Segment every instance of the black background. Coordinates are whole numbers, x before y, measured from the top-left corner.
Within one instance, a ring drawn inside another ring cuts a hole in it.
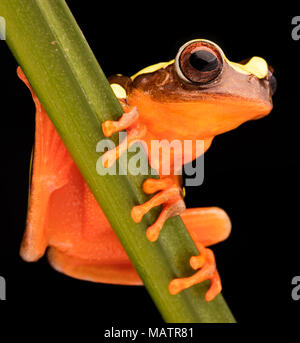
[[[109,4],[104,8],[97,7],[98,2],[68,1],[69,6],[106,75],[118,73],[130,76],[147,65],[172,59],[181,45],[192,38],[207,38],[220,45],[230,60],[237,61],[256,55],[264,58],[274,67],[279,87],[274,97],[274,109],[269,116],[260,120],[246,123],[236,130],[217,137],[205,157],[205,181],[201,187],[187,189],[186,203],[188,207],[217,206],[224,208],[231,218],[233,226],[231,237],[213,248],[223,283],[223,294],[236,318],[241,326],[280,322],[292,324],[298,322],[300,303],[291,299],[291,279],[300,273],[298,254],[299,248],[299,132],[298,119],[299,113],[300,41],[294,41],[291,36],[291,20],[298,12],[288,14],[257,8],[251,10],[242,4],[237,10],[232,7],[220,10],[215,3],[204,8],[201,4],[181,3],[169,5],[161,3],[119,4]],[[29,161],[34,135],[34,106],[28,91],[16,75],[17,64],[5,43],[0,41],[1,100],[1,178],[0,273],[7,280],[7,302],[0,302],[0,310],[16,309],[21,315],[30,309],[37,314],[44,308],[43,314],[51,309],[66,315],[71,310],[79,318],[95,313],[104,327],[113,323],[149,326],[164,323],[144,288],[96,284],[73,279],[58,273],[49,266],[45,257],[36,263],[27,263],[21,260],[18,253],[26,218]]]

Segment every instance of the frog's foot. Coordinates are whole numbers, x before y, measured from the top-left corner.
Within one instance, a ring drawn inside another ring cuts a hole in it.
[[[131,213],[132,218],[137,224],[141,221],[144,215],[154,207],[161,205],[163,205],[163,208],[158,218],[155,223],[147,228],[146,235],[148,239],[152,242],[156,241],[163,226],[166,220],[171,217],[179,215],[184,212],[185,208],[185,204],[182,197],[182,189],[174,183],[172,179],[167,177],[167,178],[158,179],[154,179],[150,178],[145,181],[143,185],[143,189],[145,193],[150,194],[159,192],[148,201],[143,204],[139,205],[133,207]]]
[[[106,120],[102,125],[103,134],[107,137],[111,136],[113,133],[125,130],[127,131],[127,135],[125,139],[116,147],[104,153],[102,157],[102,162],[104,167],[107,168],[111,167],[118,158],[131,146],[142,139],[146,133],[146,127],[138,121],[139,115],[137,108],[135,107],[130,108],[130,107],[123,105],[123,109],[126,111],[118,121],[114,121]]]
[[[177,278],[172,280],[169,285],[169,292],[174,295],[185,289],[202,282],[206,280],[210,280],[210,287],[205,296],[205,301],[210,301],[214,299],[216,295],[220,293],[222,288],[220,277],[217,270],[216,265],[215,258],[213,253],[211,249],[206,248],[202,245],[197,245],[200,255],[191,257],[190,262],[191,267],[195,270],[200,269],[200,270],[190,277],[182,278]]]

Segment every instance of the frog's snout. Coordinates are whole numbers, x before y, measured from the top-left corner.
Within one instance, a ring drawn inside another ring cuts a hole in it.
[[[277,81],[274,75],[274,70],[270,65],[268,68],[268,79],[270,87],[271,92],[271,96],[273,96],[276,91],[277,87]]]

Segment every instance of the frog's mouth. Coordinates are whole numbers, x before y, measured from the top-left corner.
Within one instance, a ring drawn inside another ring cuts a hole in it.
[[[268,68],[268,74],[266,78],[269,84],[270,95],[270,99],[272,99],[272,98],[275,93],[277,89],[277,81],[274,75],[274,70],[270,65]],[[266,114],[259,114],[252,119],[255,120],[260,119],[264,117],[265,117]]]

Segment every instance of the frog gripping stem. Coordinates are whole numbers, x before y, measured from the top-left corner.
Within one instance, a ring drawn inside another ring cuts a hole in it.
[[[151,242],[157,241],[160,233],[167,219],[181,214],[185,220],[190,224],[187,227],[190,234],[198,231],[198,219],[205,219],[205,210],[196,210],[196,213],[192,213],[187,210],[183,198],[183,193],[182,189],[178,184],[178,180],[171,175],[161,177],[157,179],[153,178],[148,178],[143,184],[143,191],[147,194],[153,194],[153,198],[142,204],[134,206],[131,211],[131,216],[134,222],[139,223],[148,212],[153,208],[162,205],[162,209],[156,221],[146,229],[146,237]],[[203,243],[196,240],[192,237],[200,253],[200,256],[192,256],[190,260],[190,264],[193,269],[197,271],[193,276],[182,278],[176,278],[171,281],[169,285],[169,292],[174,295],[194,285],[202,282],[206,280],[210,280],[210,287],[206,293],[205,297],[206,301],[212,301],[222,288],[221,281],[216,266],[215,258],[213,252],[209,249]],[[102,162],[105,168],[112,166],[117,159],[132,145],[137,142],[141,142],[143,138],[147,140],[147,133],[146,126],[141,123],[139,119],[139,114],[136,107],[131,107],[120,100],[124,113],[118,121],[105,121],[102,125],[103,134],[107,137],[122,130],[126,130],[127,136],[118,146],[103,153]],[[221,210],[215,210],[208,211],[206,209],[207,214],[204,223],[210,227],[209,237],[216,241],[223,240],[222,234],[227,231],[228,220]],[[216,227],[220,228],[225,227],[219,232]],[[206,237],[202,237],[204,243]]]
[[[148,179],[144,182],[143,187],[144,192],[148,194],[159,192],[150,199],[150,200],[143,204],[133,207],[131,215],[134,222],[139,223],[142,219],[144,215],[154,207],[161,205],[163,205],[163,208],[156,222],[147,229],[146,234],[147,238],[152,242],[156,241],[165,222],[168,218],[179,215],[185,211],[185,205],[182,196],[182,191],[180,187],[176,185],[172,179],[167,177],[160,179]],[[121,101],[120,102],[125,112],[118,121],[105,121],[102,125],[102,129],[105,136],[108,137],[114,133],[125,129],[127,132],[127,137],[115,148],[108,151],[103,154],[102,161],[104,167],[108,168],[120,157],[122,153],[135,143],[141,140],[146,134],[146,129],[144,125],[139,122],[139,115],[136,107],[131,107]]]
[[[197,247],[200,252],[200,255],[191,257],[190,262],[191,267],[195,270],[200,269],[195,274],[190,277],[173,279],[169,285],[169,292],[174,295],[185,289],[202,282],[206,280],[210,280],[211,284],[209,289],[206,293],[205,298],[206,301],[211,301],[221,292],[222,288],[220,277],[218,272],[216,268],[216,264],[215,259],[213,252],[209,249],[200,244],[197,244]]]
[[[150,200],[143,204],[133,207],[131,214],[132,217],[135,222],[140,222],[145,214],[154,207],[161,205],[163,205],[163,208],[158,218],[155,223],[148,227],[146,233],[147,238],[152,242],[156,241],[162,228],[164,224],[167,219],[174,216],[179,215],[184,212],[185,208],[185,204],[182,198],[182,192],[180,187],[174,184],[171,178],[155,179],[150,178],[144,182],[143,187],[144,192],[148,194],[152,194],[158,191],[160,191],[150,199]]]
[[[127,112],[124,112],[124,113],[121,118],[117,121],[112,121],[108,120],[106,121],[102,124],[102,128],[103,132],[106,137],[110,137],[113,133],[123,130],[127,129],[133,124],[136,122],[139,116],[138,112],[136,107],[133,107],[131,111]]]
[[[121,118],[117,121],[105,121],[102,125],[102,131],[106,137],[110,137],[113,133],[125,130],[127,131],[127,135],[125,139],[116,147],[104,153],[102,157],[102,163],[105,168],[111,167],[114,163],[129,147],[138,142],[145,136],[146,132],[146,127],[138,121],[139,115],[136,107],[130,108],[128,106],[121,103],[123,108],[125,111]]]

